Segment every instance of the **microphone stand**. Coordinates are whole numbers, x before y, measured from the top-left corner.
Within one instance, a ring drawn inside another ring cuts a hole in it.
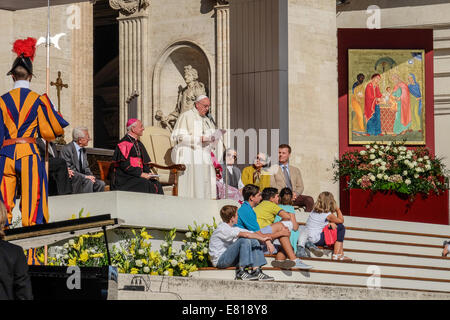
[[[228,199],[228,172],[226,156],[225,157],[224,164],[225,174],[224,172],[225,192],[225,199]],[[216,129],[217,125],[212,116],[210,112],[208,110],[207,116],[211,121],[214,125]],[[222,143],[224,148],[224,152],[226,152],[226,146],[224,142],[224,139],[222,139]]]

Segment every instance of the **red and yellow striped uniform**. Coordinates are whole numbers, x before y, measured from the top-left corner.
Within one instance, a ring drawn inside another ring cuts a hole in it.
[[[40,95],[26,88],[16,88],[1,96],[0,102],[0,196],[8,211],[8,226],[12,221],[12,211],[15,204],[17,187],[19,183],[21,194],[20,206],[22,217],[22,226],[28,226],[45,223],[49,221],[48,204],[48,196],[47,192],[48,186],[45,168],[45,159],[41,159],[35,142],[27,143],[15,143],[7,145],[7,140],[18,138],[34,138],[41,137],[48,141],[52,141],[58,136],[64,133],[63,128],[69,124],[56,112],[47,95]]]

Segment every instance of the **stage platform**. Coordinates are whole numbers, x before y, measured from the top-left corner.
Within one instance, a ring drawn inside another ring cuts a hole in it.
[[[394,297],[402,299],[450,298],[450,258],[441,257],[443,240],[450,240],[450,226],[442,225],[345,216],[345,225],[347,229],[344,243],[345,253],[353,259],[353,263],[330,261],[330,252],[326,251],[323,257],[304,258],[305,263],[315,266],[310,272],[296,271],[285,271],[271,267],[270,263],[275,256],[266,256],[268,263],[264,268],[266,273],[276,278],[276,284],[269,284],[273,290],[272,299],[280,298],[274,292],[282,292],[286,288],[298,290],[298,295],[286,296],[287,299],[303,298],[309,290],[319,290],[317,294],[310,297],[327,299],[327,289],[330,285],[337,290],[329,298],[334,299],[339,292],[347,299],[374,299]],[[115,191],[107,192],[50,197],[49,201],[51,222],[68,220],[82,209],[91,216],[107,214],[122,221],[120,227],[121,231],[129,232],[130,228],[148,228],[152,237],[152,248],[158,250],[166,231],[177,228],[177,235],[173,244],[174,248],[180,248],[185,238],[184,234],[188,229],[188,225],[207,223],[220,222],[219,209],[226,204],[240,205],[232,200],[202,200],[177,197]],[[189,280],[170,279],[168,283],[177,284],[177,289],[169,292],[175,292],[183,298],[192,297],[200,298],[201,292],[195,293],[201,282],[206,286],[211,280],[211,287],[222,293],[215,296],[205,294],[204,299],[236,299],[234,295],[226,296],[226,289],[232,285],[244,286],[235,282],[233,269],[202,268],[198,271],[194,272]],[[155,298],[142,291],[140,298],[126,291],[119,291],[119,299],[150,299]],[[108,238],[110,247],[122,239],[113,230],[108,230]],[[296,215],[298,223],[305,223],[308,217],[308,213],[298,211]],[[381,292],[371,293],[367,286],[378,282]],[[180,289],[183,281],[189,281],[192,291],[187,292]],[[124,283],[132,281],[126,275],[120,274],[118,279],[126,279]],[[264,284],[245,284],[256,288]],[[255,297],[264,294],[255,292]],[[259,296],[263,299],[271,297]]]
[[[49,206],[50,222],[54,222],[68,220],[74,215],[78,218],[78,212],[83,209],[82,215],[85,216],[89,213],[92,216],[106,214],[110,214],[112,218],[118,218],[124,221],[122,227],[136,227],[140,228],[145,227],[153,229],[168,230],[175,228],[180,231],[186,231],[188,225],[192,225],[195,220],[198,223],[206,223],[211,224],[214,216],[217,222],[221,221],[219,211],[222,206],[228,204],[233,204],[239,207],[240,206],[236,201],[230,200],[205,200],[177,197],[169,195],[158,195],[141,193],[117,191],[109,191],[98,193],[90,193],[49,197]],[[17,202],[13,212],[14,216],[13,220],[17,219],[20,213],[18,208],[20,204]]]

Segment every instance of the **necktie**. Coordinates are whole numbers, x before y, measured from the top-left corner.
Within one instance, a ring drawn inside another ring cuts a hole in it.
[[[82,161],[82,150],[80,147],[79,154],[79,164],[81,174],[83,172]]]
[[[292,190],[292,186],[289,174],[287,171],[287,167],[284,165],[283,164],[282,169],[283,173],[285,178],[286,186]]]

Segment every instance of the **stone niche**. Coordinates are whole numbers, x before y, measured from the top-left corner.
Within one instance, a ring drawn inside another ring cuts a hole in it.
[[[204,90],[206,95],[210,96],[211,88],[211,71],[210,64],[203,50],[195,44],[190,42],[184,42],[171,45],[160,58],[154,70],[153,79],[153,101],[152,120],[153,124],[171,130],[170,126],[167,127],[164,120],[168,121],[167,117],[171,117],[173,126],[183,92],[187,86],[185,79],[185,68],[190,66],[197,71],[198,77],[197,81],[204,85]]]

